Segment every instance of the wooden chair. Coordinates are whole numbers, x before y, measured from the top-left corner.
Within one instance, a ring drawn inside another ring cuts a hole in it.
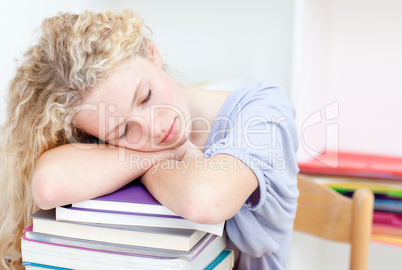
[[[367,269],[369,246],[371,235],[373,208],[373,194],[371,190],[363,189],[359,189],[354,192],[353,199],[342,195],[325,186],[320,185],[307,176],[300,174],[298,177],[298,187],[300,192],[297,211],[294,226],[295,230],[330,240],[351,243],[350,266],[350,270],[362,270]]]

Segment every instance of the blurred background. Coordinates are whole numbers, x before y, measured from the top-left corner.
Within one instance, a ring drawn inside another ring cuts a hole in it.
[[[150,1],[126,0],[35,0],[1,1],[0,8],[1,40],[0,45],[0,121],[4,122],[5,98],[8,84],[23,53],[29,46],[35,44],[35,31],[40,25],[44,17],[54,16],[58,11],[80,12],[87,9],[96,11],[106,9],[117,11],[131,9],[141,14],[147,24],[154,32],[153,39],[176,78],[185,83],[226,90],[230,90],[262,80],[267,80],[284,88],[297,110],[300,143],[299,158],[304,159],[326,150],[339,150],[402,156],[402,36],[402,0],[286,0],[214,1],[154,0]],[[295,233],[289,269],[347,269],[347,245],[330,243]],[[370,269],[399,269],[398,256],[402,256],[402,249],[373,243],[370,252]]]

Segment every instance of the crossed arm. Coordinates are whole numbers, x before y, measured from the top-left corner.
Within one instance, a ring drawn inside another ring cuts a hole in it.
[[[217,223],[230,218],[238,211],[243,204],[258,187],[258,180],[252,171],[239,160],[229,155],[217,155],[209,158],[197,157],[186,157],[179,161],[171,158],[171,151],[151,152],[141,152],[104,145],[102,147],[89,144],[71,144],[58,147],[48,151],[39,158],[32,180],[32,190],[35,201],[40,208],[47,209],[100,196],[112,192],[139,177],[144,184],[157,200],[176,213],[190,220],[202,223]],[[138,162],[146,158],[148,162]]]

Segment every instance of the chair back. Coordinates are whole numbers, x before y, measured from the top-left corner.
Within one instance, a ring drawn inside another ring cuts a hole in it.
[[[321,185],[317,183],[308,176],[300,174],[298,177],[298,186],[300,194],[298,200],[298,206],[294,226],[295,230],[326,239],[336,241],[343,242],[351,244],[350,264],[350,270],[362,270],[367,269],[368,257],[371,234],[374,196],[371,190],[363,189],[359,189],[354,192],[353,198],[348,198],[326,186]]]

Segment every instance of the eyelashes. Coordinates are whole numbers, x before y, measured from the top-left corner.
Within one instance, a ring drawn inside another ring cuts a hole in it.
[[[148,94],[146,98],[140,103],[143,104],[144,104],[150,101],[152,97],[152,92],[151,88],[148,92]]]
[[[152,96],[152,91],[150,88],[146,97],[141,103],[141,105],[143,105],[147,103],[151,100]],[[123,133],[119,138],[119,140],[120,140],[124,139],[127,135],[129,131],[129,126],[130,125],[126,124],[125,129]]]
[[[125,138],[128,132],[128,124],[126,124],[124,132],[119,138],[119,140],[121,140]]]

